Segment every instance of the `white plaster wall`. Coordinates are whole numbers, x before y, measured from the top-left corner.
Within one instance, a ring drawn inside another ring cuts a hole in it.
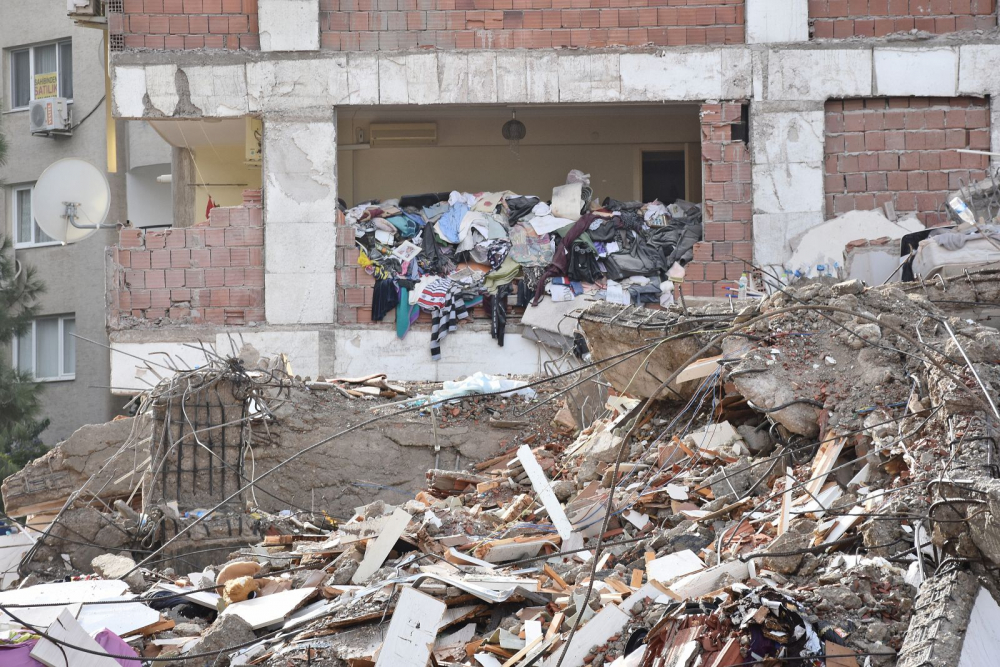
[[[156,164],[134,168],[126,173],[126,190],[128,206],[128,218],[135,227],[160,226],[169,226],[173,224],[173,202],[170,183],[160,183],[156,181],[157,176],[171,174],[171,163]]]
[[[804,42],[809,40],[808,0],[746,0],[746,38],[748,44],[758,44],[796,42]]]
[[[172,365],[183,370],[194,369],[207,363],[207,357],[202,351],[197,336],[189,340],[134,342],[111,341],[111,381],[115,395],[126,395],[148,389],[158,383],[161,377],[170,377]],[[231,333],[217,333],[213,339],[200,341],[213,351],[223,356],[237,355],[243,343],[252,345],[262,356],[273,357],[282,353],[287,355],[294,374],[316,378],[320,373],[319,331],[313,330],[273,331],[243,331]],[[145,367],[145,362],[149,362],[154,371]],[[162,353],[169,354],[169,363]],[[135,332],[128,332],[129,337],[134,337]]]
[[[959,67],[959,52],[957,48],[914,48],[876,48],[874,52],[875,94],[879,96],[910,96],[914,95],[948,97],[957,96]]]
[[[196,338],[188,341],[162,341],[143,343],[111,341],[111,378],[112,392],[118,395],[126,395],[149,389],[157,384],[162,377],[170,377],[172,373],[171,366],[183,369],[193,369],[206,363],[206,355],[198,348],[199,342]],[[145,366],[146,361],[152,367],[152,371]],[[164,358],[164,354],[169,355],[169,362]]]
[[[244,343],[254,347],[262,357],[274,358],[283,353],[288,357],[293,374],[314,379],[320,374],[319,331],[275,331],[249,332],[245,331],[235,334],[217,333],[215,350],[222,355],[237,354]]]
[[[430,360],[430,332],[412,330],[401,341],[391,329],[353,328],[342,327],[336,333],[334,373],[338,376],[353,377],[384,372],[392,379],[412,381],[441,381],[458,379],[480,371],[490,374],[513,375],[528,375],[542,372],[540,350],[536,344],[523,338],[519,334],[507,333],[503,347],[499,347],[486,331],[458,331],[450,334],[441,342],[442,358],[437,362]]]
[[[258,0],[258,13],[260,48],[263,52],[284,51],[314,51],[319,49],[319,0]]]

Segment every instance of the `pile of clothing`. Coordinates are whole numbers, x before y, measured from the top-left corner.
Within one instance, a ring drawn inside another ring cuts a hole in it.
[[[588,174],[572,170],[565,185],[554,187],[549,200],[510,192],[432,193],[382,201],[370,201],[343,211],[346,223],[354,228],[362,267],[376,279],[372,304],[372,321],[381,321],[394,310],[398,337],[403,338],[422,310],[432,314],[431,358],[440,359],[442,339],[467,317],[470,308],[482,304],[492,316],[492,335],[502,347],[510,297],[516,296],[516,307],[536,306],[547,293],[555,300],[571,300],[582,293],[622,303],[671,302],[668,278],[683,274],[683,267],[693,256],[693,245],[702,238],[701,205],[680,200],[667,206],[658,201],[647,203],[595,199]]]

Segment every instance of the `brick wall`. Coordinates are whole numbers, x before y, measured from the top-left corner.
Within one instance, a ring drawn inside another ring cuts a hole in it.
[[[997,27],[996,0],[808,0],[812,36],[818,38],[879,37],[895,33],[908,32],[914,29],[934,34],[940,34],[971,30],[991,30]]]
[[[244,206],[212,209],[209,221],[192,227],[148,230],[136,229],[121,229],[119,245],[111,250],[113,263],[110,324],[113,329],[131,328],[142,323],[201,324],[205,323],[235,325],[264,321],[263,225],[259,191],[247,191]]]
[[[741,120],[742,104],[734,102],[701,106],[704,240],[694,246],[694,260],[688,264],[682,289],[686,295],[703,296],[726,296],[725,288],[734,284],[748,267],[742,260],[752,261],[752,198],[750,153],[746,142],[733,139],[733,125]]]
[[[957,153],[958,148],[990,150],[990,132],[988,101],[975,98],[879,98],[863,100],[829,101],[826,106],[826,143],[825,174],[826,214],[828,218],[852,210],[871,210],[891,201],[899,214],[914,212],[925,224],[934,225],[944,221],[941,211],[947,194],[965,184],[986,178],[988,156]]]
[[[134,49],[180,50],[185,49],[236,49],[259,50],[257,14],[257,0],[123,0],[123,12],[108,13],[109,34],[113,50]]]
[[[495,49],[526,48],[634,46],[645,45],[733,44],[744,42],[744,0],[320,0],[321,44],[323,48],[348,51],[364,51],[418,48],[458,49],[489,48]]]

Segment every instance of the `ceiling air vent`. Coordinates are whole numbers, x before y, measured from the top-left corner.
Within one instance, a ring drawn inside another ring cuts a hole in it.
[[[436,145],[437,139],[436,123],[403,123],[401,124],[371,124],[369,130],[371,147],[403,147]]]

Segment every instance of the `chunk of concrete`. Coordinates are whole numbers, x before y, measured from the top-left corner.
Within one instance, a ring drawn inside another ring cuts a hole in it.
[[[129,557],[112,554],[104,554],[95,558],[91,562],[91,566],[96,574],[106,579],[121,579],[127,583],[132,591],[137,593],[145,591],[146,586],[142,572],[135,568],[136,563]]]

